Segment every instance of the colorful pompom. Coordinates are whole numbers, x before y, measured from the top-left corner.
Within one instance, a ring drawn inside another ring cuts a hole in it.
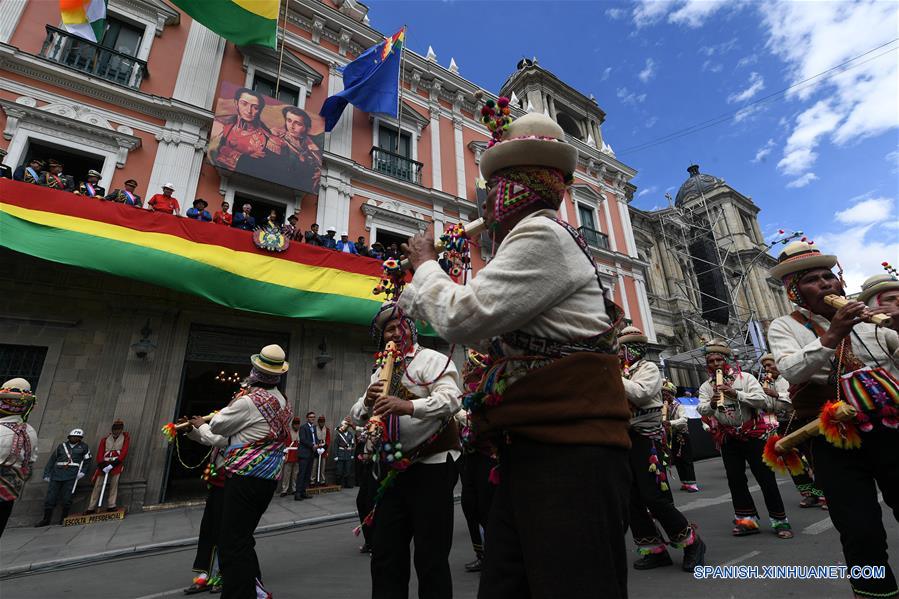
[[[764,448],[762,456],[763,462],[776,473],[785,474],[788,472],[792,475],[797,475],[803,472],[803,468],[801,456],[797,450],[793,449],[784,454],[777,453],[775,445],[782,438],[776,434],[772,434],[768,439]]]
[[[837,447],[843,449],[855,449],[860,447],[861,443],[861,439],[858,428],[852,420],[840,421],[837,416],[837,410],[844,402],[828,402],[821,411],[820,418],[820,431],[828,442]]]

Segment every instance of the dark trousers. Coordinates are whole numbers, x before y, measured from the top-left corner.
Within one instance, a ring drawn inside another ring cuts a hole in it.
[[[739,440],[728,437],[721,446],[721,456],[724,464],[735,515],[739,517],[759,516],[749,489],[746,468],[747,462],[753,475],[761,488],[768,514],[772,518],[781,520],[786,518],[784,506],[777,484],[775,473],[762,462],[762,455],[766,440],[760,439]]]
[[[48,484],[44,507],[45,510],[53,510],[57,504],[61,502],[65,511],[69,509],[73,501],[73,488],[76,479],[74,478],[68,480],[60,481],[51,480]]]
[[[312,457],[299,457],[298,460],[297,475],[295,497],[300,497],[306,494],[306,490],[310,481],[312,471],[313,459]]]
[[[261,572],[255,549],[254,531],[272,499],[278,481],[244,476],[232,476],[226,480],[219,542],[220,562],[224,580],[223,599],[256,599],[256,578],[261,581]]]
[[[443,464],[416,464],[399,474],[380,500],[376,512],[371,566],[373,599],[405,599],[409,596],[410,560],[410,543],[414,541],[414,563],[418,581],[418,598],[423,599],[452,599],[452,579],[448,560],[453,536],[453,491],[457,476],[456,468],[449,456]]]
[[[672,441],[672,461],[677,471],[678,477],[682,484],[693,484],[697,481],[693,461],[692,448],[689,434],[681,434],[675,435]]]
[[[649,471],[649,460],[653,444],[652,440],[631,431],[630,435],[632,444],[629,454],[629,458],[633,483],[630,492],[630,527],[635,543],[639,546],[659,545],[665,542],[657,529],[654,519],[661,524],[669,540],[673,542],[680,542],[689,536],[689,523],[675,506],[670,489],[663,491],[656,479],[656,474]]]
[[[353,488],[353,473],[354,467],[352,459],[336,460],[336,482],[344,488]]]
[[[795,486],[803,497],[812,496],[820,498],[823,494],[815,484],[812,474],[809,467],[811,461],[810,456],[810,446],[809,442],[805,442],[796,447],[803,459],[803,471],[798,474],[790,474]],[[778,433],[781,437],[785,436],[791,432],[790,429],[795,430],[798,426],[789,427],[789,421],[779,422]]]
[[[500,450],[500,481],[493,498],[486,536],[488,540],[478,594],[479,599],[541,599],[601,597],[607,599],[627,597],[627,555],[625,547],[628,498],[631,482],[627,449],[600,446],[549,445],[515,438]]]
[[[215,556],[218,549],[220,533],[222,525],[222,518],[224,499],[224,488],[212,486],[208,492],[200,527],[197,550],[193,566],[194,572],[205,572],[211,576],[214,569]]]
[[[374,505],[374,499],[378,486],[378,482],[372,475],[372,463],[359,461],[359,467],[357,471],[357,483],[359,489],[357,494],[356,503],[358,515],[361,523],[370,512]],[[372,545],[374,536],[373,533],[376,522],[369,526],[362,526],[362,532],[366,544]]]
[[[0,501],[0,537],[4,532],[12,510],[14,505],[14,501]]]
[[[461,473],[461,505],[475,553],[480,557],[483,552],[484,539],[481,531],[486,531],[490,507],[495,487],[489,480],[490,472],[497,462],[481,452],[475,451],[463,454],[459,462]]]
[[[847,566],[885,566],[886,577],[879,580],[852,579],[853,591],[862,596],[891,597],[898,593],[896,579],[888,564],[887,538],[877,497],[877,487],[881,492],[885,503],[893,512],[893,517],[899,520],[899,430],[885,428],[878,424],[871,432],[861,434],[862,443],[860,449],[850,450],[839,449],[830,444],[820,435],[811,441],[811,451],[817,481],[827,498],[830,517],[839,534]]]

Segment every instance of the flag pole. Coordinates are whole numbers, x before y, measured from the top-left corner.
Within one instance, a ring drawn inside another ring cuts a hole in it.
[[[407,41],[406,36],[407,27],[404,24],[403,29],[403,42],[401,48],[401,52],[400,65],[398,79],[398,96],[397,119],[397,136],[395,152],[398,156],[400,153],[399,148],[401,136],[401,123],[403,100],[403,73],[405,54]]]
[[[275,99],[277,99],[279,91],[282,69],[285,45],[286,45],[286,26],[290,0],[284,0],[284,17],[281,29],[281,46],[279,56],[278,68],[274,93]]]

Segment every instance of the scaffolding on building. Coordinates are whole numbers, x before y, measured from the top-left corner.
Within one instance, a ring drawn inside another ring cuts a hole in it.
[[[679,319],[688,337],[695,341],[722,339],[728,343],[743,370],[753,370],[766,350],[766,344],[757,311],[752,304],[748,287],[750,274],[772,247],[802,236],[802,232],[781,232],[772,242],[755,244],[754,254],[739,249],[722,206],[711,206],[700,183],[698,199],[676,206],[668,193],[669,208],[658,213],[659,222],[664,246],[678,261],[684,274],[683,278],[675,281],[680,297],[672,298],[682,300],[674,316]],[[702,298],[723,299],[700,287],[701,276],[707,274],[720,276],[729,296],[726,301],[729,318],[726,325],[713,322],[703,317]],[[705,360],[702,348],[685,351],[662,359],[666,367],[684,367],[694,370],[705,371]],[[711,259],[704,259],[690,252],[691,244],[707,239],[714,249]]]

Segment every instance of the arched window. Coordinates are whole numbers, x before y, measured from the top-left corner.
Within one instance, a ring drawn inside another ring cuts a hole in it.
[[[583,141],[583,136],[576,120],[566,113],[559,111],[557,113],[557,121],[558,123],[566,133],[578,139]]]

